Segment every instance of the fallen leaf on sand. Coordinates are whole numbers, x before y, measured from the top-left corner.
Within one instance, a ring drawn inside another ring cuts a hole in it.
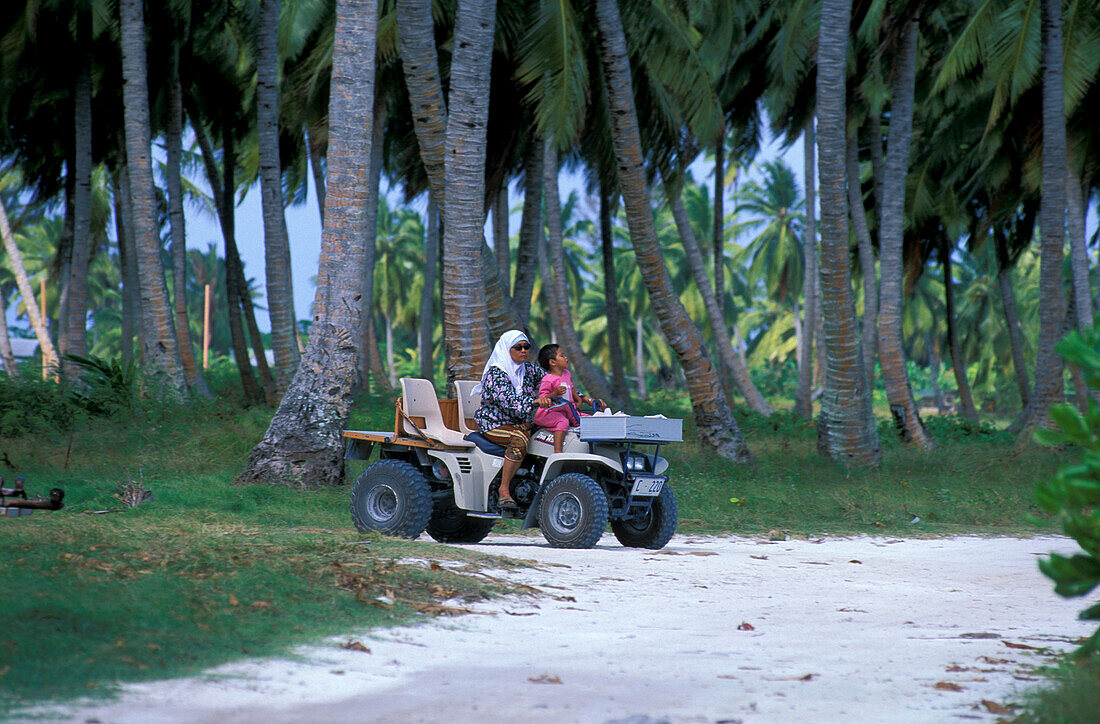
[[[857,559],[852,559],[848,562],[854,564],[862,564],[862,561],[861,561]]]
[[[751,555],[750,553],[750,558],[760,560],[768,560],[768,556],[766,555]]]
[[[960,672],[969,671],[972,669],[958,665],[951,665],[946,667],[946,671],[951,672]]]
[[[986,656],[981,656],[981,660],[988,664],[1001,665],[1014,663],[1010,660],[1006,659],[1001,659],[993,658]]]
[[[998,639],[1002,637],[999,634],[987,632],[979,632],[977,633],[966,633],[960,634],[959,638],[968,639]]]
[[[1003,705],[993,701],[982,699],[981,703],[990,714],[1011,714],[1012,707]]]
[[[549,684],[555,684],[559,685],[563,683],[559,676],[554,675],[545,674],[535,677],[529,677],[527,680],[532,683]]]
[[[747,622],[742,622],[737,628],[737,630],[748,631],[756,630],[754,626]]]
[[[445,569],[442,566],[437,563],[431,563],[430,568],[430,570],[437,571],[441,571]]]
[[[371,653],[370,649],[359,641],[349,640],[345,643],[340,644],[340,648],[348,650],[352,650],[367,653]]]
[[[687,553],[687,555],[702,556],[714,556],[719,554],[711,551],[691,551]]]
[[[507,615],[514,616],[533,616],[538,615],[534,612],[524,612],[522,613],[518,612],[504,611]]]
[[[1016,643],[1008,641],[1003,641],[1004,645],[1010,648],[1016,649],[1027,650],[1038,650],[1037,648],[1029,645]]]
[[[959,692],[963,691],[963,688],[957,684],[949,682],[939,681],[932,687],[938,690]]]

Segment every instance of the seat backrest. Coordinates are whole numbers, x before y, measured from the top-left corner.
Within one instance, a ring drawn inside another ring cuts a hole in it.
[[[413,378],[401,378],[403,405],[406,415],[419,425],[422,418],[421,430],[430,437],[435,437],[438,432],[446,429],[439,406],[437,395],[433,384],[429,380]]]
[[[480,380],[455,380],[458,402],[458,421],[459,431],[465,434],[478,431],[477,425],[475,421],[475,414],[481,405]]]

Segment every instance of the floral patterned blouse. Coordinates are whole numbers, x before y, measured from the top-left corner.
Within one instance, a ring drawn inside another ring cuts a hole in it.
[[[474,415],[479,429],[483,433],[505,425],[531,423],[534,415],[540,382],[546,373],[536,365],[525,362],[526,370],[521,392],[517,392],[505,371],[495,367],[491,368],[483,381],[481,406]]]

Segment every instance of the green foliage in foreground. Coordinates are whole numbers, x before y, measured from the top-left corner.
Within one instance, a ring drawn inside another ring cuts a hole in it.
[[[1032,691],[1023,702],[1025,709],[1021,714],[1012,720],[1015,724],[1094,724],[1100,711],[1100,660],[1074,658],[1065,660],[1057,669],[1047,672],[1056,686]]]
[[[1051,410],[1051,417],[1058,428],[1037,431],[1036,439],[1048,445],[1074,444],[1082,453],[1082,461],[1060,467],[1054,478],[1036,484],[1036,497],[1045,510],[1056,515],[1064,532],[1078,542],[1084,553],[1068,557],[1055,554],[1040,562],[1041,571],[1055,582],[1055,592],[1066,598],[1086,595],[1100,584],[1100,406],[1090,399],[1087,413],[1083,415],[1070,405],[1058,405]],[[1067,361],[1078,366],[1084,374],[1090,391],[1100,390],[1100,338],[1093,332],[1086,337],[1074,331],[1060,343],[1058,350]],[[1100,653],[1100,627],[1081,646],[1078,652],[1081,656]],[[1100,621],[1100,603],[1089,607],[1080,614],[1081,619]]]
[[[109,693],[116,682],[182,675],[246,656],[274,655],[319,638],[408,620],[422,612],[439,613],[442,599],[476,599],[501,590],[475,570],[484,559],[461,547],[360,537],[350,523],[347,486],[304,492],[279,487],[237,486],[232,481],[271,420],[270,409],[242,409],[235,397],[210,402],[195,401],[183,406],[134,400],[127,412],[98,418],[70,410],[58,420],[35,415],[33,429],[0,438],[0,475],[24,474],[32,494],[57,486],[66,490],[65,509],[0,521],[0,558],[5,564],[2,605],[8,620],[20,622],[0,635],[0,716],[27,702]],[[768,418],[738,414],[757,460],[743,467],[718,459],[694,441],[689,402],[677,394],[658,394],[633,410],[685,418],[686,443],[661,448],[671,460],[672,482],[680,503],[680,532],[762,534],[777,528],[793,535],[878,533],[896,535],[1027,533],[1052,529],[1029,494],[1033,485],[1066,457],[1037,447],[1016,447],[993,428],[972,428],[951,419],[934,423],[942,443],[931,456],[909,450],[884,437],[884,464],[878,471],[849,471],[817,456],[813,426],[783,412]],[[393,397],[368,396],[355,405],[350,426],[362,429],[393,429]],[[127,485],[152,491],[154,499],[129,509],[116,497]],[[407,559],[456,560],[473,570],[440,570],[410,563]],[[22,381],[48,408],[64,390]],[[0,377],[0,395],[13,395],[12,382]],[[363,463],[348,465],[349,482]]]

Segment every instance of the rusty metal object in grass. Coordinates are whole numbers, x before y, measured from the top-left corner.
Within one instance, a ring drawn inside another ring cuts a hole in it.
[[[24,487],[24,478],[21,476],[16,478],[11,488],[3,487],[3,480],[0,476],[0,510],[4,517],[16,517],[29,514],[34,510],[60,510],[63,506],[64,491],[58,488],[51,489],[48,499],[37,497],[33,499],[29,498]]]

